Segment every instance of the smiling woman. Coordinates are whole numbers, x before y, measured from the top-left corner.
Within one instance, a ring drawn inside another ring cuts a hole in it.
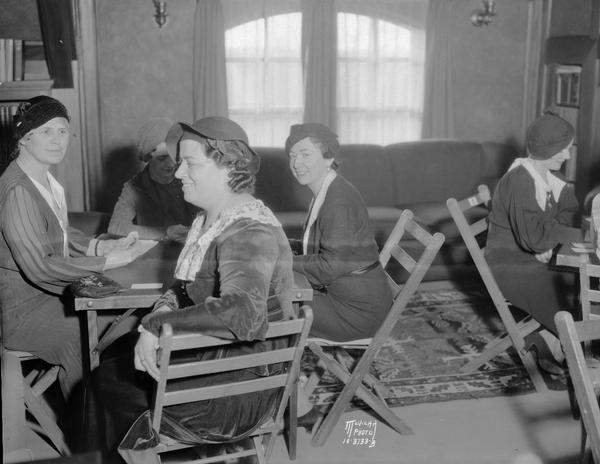
[[[272,343],[263,341],[269,321],[289,317],[292,313],[290,297],[293,280],[290,248],[281,226],[271,211],[252,195],[255,177],[260,165],[258,156],[249,146],[245,130],[227,118],[208,117],[191,124],[177,123],[167,132],[167,148],[171,154],[180,153],[181,164],[175,174],[182,182],[185,199],[204,210],[193,223],[177,264],[174,284],[156,303],[153,311],[144,318],[138,334],[130,334],[108,350],[94,374],[95,397],[105,413],[98,414],[91,407],[89,425],[99,419],[108,418],[96,445],[112,451],[127,432],[128,439],[121,444],[128,449],[131,442],[136,450],[152,445],[138,438],[148,436],[147,421],[137,419],[149,406],[148,400],[158,374],[157,358],[158,336],[162,324],[169,323],[175,332],[193,332],[246,341],[243,348],[209,349],[202,353],[202,359],[219,359],[244,351],[261,352]],[[279,394],[277,389],[166,407],[162,416],[172,438],[188,442],[223,441],[248,434],[263,422]],[[221,375],[237,380],[258,378],[264,375],[263,369],[241,369],[232,373],[204,375],[194,379],[198,386],[208,385]],[[136,374],[136,370],[147,372],[149,376]]]

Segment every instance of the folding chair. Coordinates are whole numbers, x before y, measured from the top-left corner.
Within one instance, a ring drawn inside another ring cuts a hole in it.
[[[440,233],[431,235],[414,221],[412,211],[405,209],[401,214],[394,228],[379,255],[379,259],[385,270],[392,256],[411,275],[401,288],[390,275],[386,273],[395,298],[385,319],[352,371],[345,365],[324,352],[316,342],[309,341],[308,346],[318,357],[325,368],[345,384],[341,392],[332,406],[314,432],[311,442],[314,447],[323,445],[355,395],[361,399],[396,431],[401,434],[411,434],[412,430],[389,408],[385,401],[385,389],[376,378],[369,374],[369,369],[380,349],[389,337],[406,305],[415,292],[444,241],[444,236]],[[402,246],[401,241],[407,234],[418,241],[424,248],[418,259],[414,259]]]
[[[583,463],[590,463],[593,455],[593,462],[600,463],[600,411],[596,386],[599,385],[600,375],[600,365],[596,362],[590,363],[582,348],[582,344],[586,344],[594,340],[600,340],[600,320],[590,320],[574,322],[571,314],[565,311],[560,311],[555,316],[555,321],[566,358],[569,372],[581,414],[582,433],[581,446]]]
[[[63,433],[57,424],[54,412],[43,396],[44,392],[57,380],[59,366],[52,366],[47,369],[32,369],[24,378],[22,368],[22,363],[40,359],[30,353],[2,348],[2,388],[3,432],[3,445],[6,462],[11,459],[11,454],[16,457],[31,456],[32,452],[25,447],[24,439],[27,426],[40,435],[47,437],[58,453],[64,456],[70,456],[70,451],[65,442]],[[28,412],[35,421],[26,421],[26,412]]]
[[[285,430],[284,419],[285,408],[289,406],[288,452],[291,460],[295,459],[296,450],[297,386],[301,358],[306,340],[312,321],[312,309],[308,306],[301,306],[302,317],[284,321],[270,323],[265,340],[270,340],[289,336],[290,342],[287,347],[268,351],[220,359],[188,362],[182,364],[170,363],[172,353],[184,350],[201,350],[211,347],[222,347],[244,342],[233,340],[226,340],[199,334],[173,334],[172,329],[168,324],[163,325],[159,342],[161,349],[159,357],[160,365],[160,377],[156,390],[152,417],[152,428],[161,436],[157,452],[163,453],[199,445],[177,442],[160,434],[161,417],[165,406],[231,396],[276,388],[283,388],[281,398],[270,419],[252,433],[253,449],[237,451],[216,457],[194,460],[195,464],[221,461],[255,455],[260,464],[266,463],[273,448],[275,435]],[[254,379],[202,387],[171,390],[168,387],[170,381],[187,377],[231,371],[247,368],[266,366],[278,363],[284,363],[288,371],[283,373]]]
[[[487,344],[483,352],[461,368],[461,372],[470,372],[477,369],[513,345],[527,371],[537,391],[547,391],[547,386],[532,353],[526,349],[524,337],[538,329],[540,325],[536,320],[528,316],[519,322],[516,321],[495,279],[480,247],[475,237],[480,234],[487,231],[487,217],[470,224],[464,212],[481,205],[487,206],[491,198],[489,190],[486,185],[479,185],[477,194],[459,201],[453,198],[447,199],[447,207],[465,243],[488,292],[505,327],[506,333]]]

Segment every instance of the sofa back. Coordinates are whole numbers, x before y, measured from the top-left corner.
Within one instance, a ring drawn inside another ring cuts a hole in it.
[[[448,197],[463,198],[471,195],[479,184],[485,183],[493,190],[497,181],[508,168],[515,155],[515,151],[507,145],[496,143],[481,143],[442,139],[433,139],[410,142],[403,142],[385,146],[362,144],[342,145],[339,158],[340,164],[339,172],[359,190],[368,206],[381,207],[402,207],[416,203],[445,202]],[[256,195],[275,211],[307,211],[312,196],[308,188],[299,185],[290,172],[288,160],[283,148],[256,148],[261,156],[261,169],[257,178]]]

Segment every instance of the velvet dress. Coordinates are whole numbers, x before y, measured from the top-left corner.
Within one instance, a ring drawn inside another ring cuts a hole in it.
[[[556,247],[557,245],[582,240],[580,229],[573,227],[578,209],[578,204],[571,186],[565,185],[557,199],[552,193],[547,194],[545,210],[541,208],[536,200],[535,182],[525,167],[519,166],[510,170],[500,180],[493,195],[485,255],[494,276],[505,298],[513,305],[529,314],[546,328],[555,333],[554,314],[560,310],[573,310],[574,306],[573,296],[575,287],[574,274],[554,269],[547,264],[537,260],[534,255]]]
[[[269,320],[276,320],[292,314],[291,295],[293,280],[291,251],[286,236],[272,213],[257,199],[228,214],[231,220],[219,234],[203,242],[208,245],[201,261],[201,265],[193,281],[177,280],[154,307],[169,306],[170,312],[152,312],[144,318],[142,324],[145,329],[157,335],[163,323],[170,323],[175,333],[204,331],[198,327],[199,319],[209,320],[211,327],[218,327],[230,338],[249,341],[234,348],[208,349],[202,353],[202,359],[216,359],[242,352],[260,352],[268,348],[264,340]],[[135,421],[136,423],[121,445],[122,449],[150,446],[142,439],[151,435],[147,420],[135,420],[150,407],[150,399],[155,383],[150,376],[134,369],[132,350],[137,338],[130,335],[117,340],[108,350],[94,374],[93,402],[88,403],[88,434],[96,432],[98,440],[93,447],[113,450]],[[225,441],[245,436],[258,427],[275,406],[279,390],[265,391],[168,407],[164,408],[161,432],[175,439],[193,443]],[[230,373],[214,374],[191,380],[198,386],[214,384],[215,380],[224,378],[249,379],[267,375],[265,369],[245,369]],[[201,215],[194,223],[188,237],[188,243],[196,238],[202,241],[204,236],[196,234],[205,219]],[[94,431],[93,417],[99,417],[105,421]]]
[[[294,256],[293,269],[306,276],[314,291],[312,306],[314,319],[310,333],[312,337],[319,337],[337,341],[344,341],[372,337],[389,311],[393,297],[384,272],[378,260],[378,250],[369,220],[367,209],[361,196],[354,186],[338,174],[328,187],[323,203],[309,233],[307,253]]]

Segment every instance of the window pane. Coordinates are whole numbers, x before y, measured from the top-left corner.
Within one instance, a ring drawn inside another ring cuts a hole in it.
[[[303,94],[301,57],[301,13],[289,13],[269,17],[241,25],[226,31],[226,49],[229,113],[231,118],[241,124],[246,130],[253,146],[282,146],[288,134],[290,125],[301,122],[303,111]]]
[[[292,13],[292,14],[272,16],[268,19],[267,42],[267,56],[272,57],[295,57],[300,58],[301,24],[301,13]]]
[[[227,58],[235,58],[252,56],[257,57],[262,57],[264,50],[265,35],[264,28],[265,21],[262,19],[246,23],[226,31],[225,38],[226,50]]]

